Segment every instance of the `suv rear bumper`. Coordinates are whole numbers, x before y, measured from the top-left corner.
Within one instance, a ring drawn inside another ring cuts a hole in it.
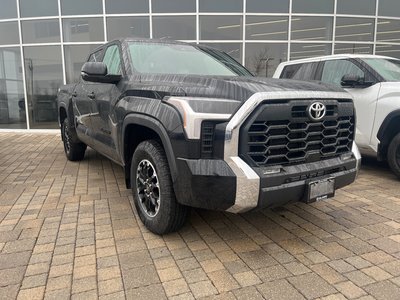
[[[175,186],[175,192],[180,203],[194,207],[216,210],[224,210],[236,213],[240,213],[255,209],[280,206],[290,202],[303,201],[308,183],[312,181],[328,177],[335,178],[335,190],[352,183],[356,178],[359,169],[361,157],[355,144],[353,144],[352,155],[345,159],[343,156],[317,162],[277,168],[264,168],[252,169],[242,160],[238,157],[233,158],[230,164],[222,160],[196,160],[178,159],[177,164],[180,176]]]

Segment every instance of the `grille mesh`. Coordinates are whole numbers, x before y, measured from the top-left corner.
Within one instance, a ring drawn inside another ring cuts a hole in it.
[[[201,139],[201,146],[202,156],[205,157],[211,157],[213,153],[213,148],[214,128],[214,123],[208,122],[203,122],[202,124]]]

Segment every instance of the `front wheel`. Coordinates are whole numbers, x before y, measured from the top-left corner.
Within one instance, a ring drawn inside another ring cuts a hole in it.
[[[389,165],[394,173],[400,178],[400,133],[398,133],[392,140],[389,146],[388,151],[388,161]]]
[[[188,207],[182,205],[177,202],[173,189],[169,166],[163,149],[158,142],[152,140],[142,142],[138,145],[132,157],[131,170],[131,182],[134,204],[141,220],[148,229],[154,233],[159,234],[164,234],[179,230],[184,224],[188,215]]]
[[[87,147],[86,144],[79,142],[74,142],[73,135],[74,137],[74,130],[71,126],[68,120],[68,118],[65,118],[62,123],[61,127],[61,131],[64,148],[65,153],[68,160],[73,161],[78,161],[83,159],[84,157],[85,151]]]

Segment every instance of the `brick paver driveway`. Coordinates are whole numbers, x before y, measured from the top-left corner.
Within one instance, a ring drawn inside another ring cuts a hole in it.
[[[122,168],[97,154],[92,150],[87,151],[85,159],[79,163],[66,162],[59,134],[32,134],[0,133],[0,299],[24,298],[87,299],[95,298],[126,299],[189,299],[214,296],[220,299],[312,299],[316,298],[331,299],[357,298],[362,299],[400,299],[400,183],[385,166],[372,161],[365,164],[356,183],[338,192],[334,199],[310,205],[296,204],[272,211],[268,210],[240,215],[194,210],[186,227],[178,233],[162,237],[149,233],[138,220],[130,205],[131,192],[125,188]]]

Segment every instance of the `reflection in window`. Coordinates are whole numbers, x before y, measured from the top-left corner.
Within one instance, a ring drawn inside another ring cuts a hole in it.
[[[149,5],[148,0],[106,0],[105,4],[106,6],[106,14],[138,13],[148,13],[149,7]]]
[[[0,19],[6,19],[15,18],[17,17],[17,13],[16,0],[2,0],[2,3],[0,11]]]
[[[380,44],[376,45],[376,49],[375,54],[378,55],[388,56],[390,57],[399,58],[400,60],[400,45],[378,45]]]
[[[379,0],[379,15],[382,16],[387,16],[400,17],[400,1],[396,0]]]
[[[58,15],[58,0],[18,0],[20,1],[20,5],[21,17],[31,17],[50,16],[54,16]]]
[[[339,18],[338,16],[336,23],[336,41],[373,41],[373,34],[375,23],[373,19],[359,18]]]
[[[152,12],[157,13],[176,13],[195,12],[196,10],[196,0],[152,0]]]
[[[67,83],[79,82],[80,77],[80,73],[83,63],[87,60],[88,56],[98,45],[72,45],[70,46],[64,46],[65,66]]]
[[[52,19],[50,20],[43,20],[23,21],[21,22],[22,28],[22,37],[24,43],[32,43],[55,42],[59,42],[60,40],[59,22],[58,19]]]
[[[61,9],[62,15],[70,15],[101,14],[103,13],[102,2],[102,0],[61,0]]]
[[[400,30],[399,32],[400,24],[400,20],[399,20],[378,19],[377,29],[377,33],[376,40],[380,42],[399,43],[400,41]]]
[[[149,38],[150,31],[149,30],[149,17],[111,17],[107,19],[107,34],[108,40],[112,40],[121,37],[142,37]]]
[[[15,44],[19,44],[19,36],[18,25],[16,21],[14,22],[1,22],[0,25],[0,45]]]
[[[324,62],[324,66],[321,79],[322,82],[335,85],[341,87],[341,80],[343,76],[348,74],[357,75],[364,79],[365,75],[364,72],[357,66],[352,62],[348,60],[333,60]]]
[[[246,19],[246,38],[249,39],[275,40],[287,40],[288,34],[288,17],[262,17],[248,16]]]
[[[274,0],[262,0],[264,1],[256,0],[247,0],[246,2],[247,8],[246,12],[251,13],[288,13],[289,11],[289,0],[282,0],[278,1]]]
[[[369,44],[356,44],[352,43],[344,44],[337,43],[336,45],[335,43],[335,48],[334,53],[337,54],[373,54],[373,45]]]
[[[122,74],[121,67],[121,61],[120,56],[119,49],[117,45],[110,45],[106,50],[103,58],[103,62],[107,67],[108,74],[117,75],[118,75]]]
[[[24,56],[26,85],[26,89],[28,98],[28,109],[31,128],[57,128],[57,104],[56,99],[58,87],[63,83],[61,54],[61,50],[59,46],[35,46],[31,47],[24,47]]]
[[[19,48],[0,48],[0,128],[26,128],[26,121],[25,102],[23,89],[22,72],[20,51]]]
[[[237,40],[242,39],[242,16],[200,16],[200,39],[205,40]]]
[[[64,42],[77,42],[81,41],[85,42],[90,41],[104,41],[104,37],[103,18],[77,18],[75,19],[63,19],[63,26]]]
[[[337,5],[337,13],[340,14],[345,14],[366,15],[375,15],[376,7],[376,0],[338,0]]]
[[[327,40],[331,40],[332,34],[333,18],[329,17],[303,17],[293,16],[292,19],[291,32],[291,36],[292,40],[319,40],[323,41]]]
[[[247,69],[257,76],[266,77],[272,77],[278,65],[282,62],[287,60],[287,50],[288,45],[285,43],[246,43],[245,65]]]
[[[292,8],[292,12],[295,13],[325,13],[330,14],[328,13],[333,13],[334,5],[334,0],[293,0]]]
[[[201,44],[224,52],[231,56],[233,58],[240,63],[242,63],[242,44],[240,43],[201,43]]]
[[[243,0],[217,0],[219,1],[213,0],[199,0],[199,11],[202,12],[243,12]]]
[[[332,48],[331,44],[323,43],[292,43],[291,45],[290,60],[291,60],[314,57],[328,55],[332,54],[331,53],[331,48]]]
[[[196,23],[195,16],[154,16],[153,19],[153,38],[161,38],[181,40],[196,40],[196,31],[195,33]]]

